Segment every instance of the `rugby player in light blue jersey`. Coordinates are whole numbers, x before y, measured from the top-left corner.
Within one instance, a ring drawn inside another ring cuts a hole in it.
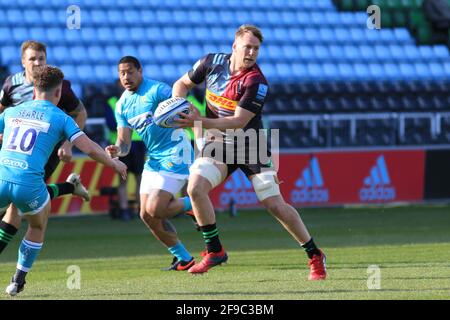
[[[43,179],[45,172],[44,167],[56,144],[63,139],[67,139],[83,152],[99,162],[112,167],[125,179],[127,166],[117,159],[113,159],[97,144],[88,138],[80,129],[73,119],[56,106],[61,96],[62,88],[63,74],[58,68],[47,65],[36,67],[33,71],[35,100],[22,103],[14,108],[8,108],[0,116],[0,133],[3,139],[3,145],[0,151],[0,209],[5,208],[12,203],[19,209],[18,214],[24,216],[29,223],[27,232],[20,245],[16,271],[10,283],[6,289],[6,293],[13,296],[24,289],[25,278],[42,247],[46,229],[48,216],[50,212],[50,196]]]
[[[178,238],[175,227],[167,219],[192,209],[189,197],[174,199],[176,195],[186,183],[189,173],[189,165],[193,160],[193,149],[183,129],[163,128],[153,123],[153,114],[159,103],[172,97],[171,87],[167,84],[143,77],[141,64],[135,57],[125,56],[119,62],[118,66],[119,78],[125,90],[116,105],[115,115],[118,126],[116,144],[105,148],[112,157],[124,157],[130,152],[132,130],[136,130],[147,148],[147,160],[143,170],[140,188],[140,217],[157,239],[163,243],[174,256],[174,259],[171,266],[164,270],[187,270],[195,264],[194,259]]]

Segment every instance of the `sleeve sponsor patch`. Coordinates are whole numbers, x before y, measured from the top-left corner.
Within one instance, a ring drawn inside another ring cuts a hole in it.
[[[267,94],[268,90],[268,86],[264,84],[259,84],[258,90],[257,92],[256,99],[262,102],[263,102]]]

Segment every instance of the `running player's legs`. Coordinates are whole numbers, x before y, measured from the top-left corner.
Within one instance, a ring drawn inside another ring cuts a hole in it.
[[[26,275],[30,270],[42,247],[47,226],[48,216],[50,212],[50,197],[43,184],[31,188],[28,186],[15,185],[12,194],[12,199],[22,214],[28,222],[28,229],[20,245],[16,271],[12,278],[11,282],[6,289],[6,293],[13,296],[24,289]]]
[[[144,170],[140,190],[141,209],[140,214],[141,218],[157,239],[163,243],[179,262],[191,262],[193,265],[193,258],[180,241],[177,235],[175,226],[167,219],[185,210],[185,205],[184,201],[180,199],[176,200],[174,197],[181,189],[185,183],[187,176],[171,176],[170,173]]]
[[[325,256],[321,250],[317,247],[309,233],[297,210],[285,201],[281,194],[277,177],[276,172],[269,167],[256,164],[254,165],[245,165],[241,166],[241,170],[245,173],[252,183],[257,197],[264,206],[305,250],[309,258],[309,263],[311,270],[309,280],[319,280],[326,279]]]

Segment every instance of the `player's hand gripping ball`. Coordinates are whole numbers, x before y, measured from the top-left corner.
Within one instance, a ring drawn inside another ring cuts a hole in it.
[[[189,114],[191,105],[187,99],[180,97],[173,97],[161,102],[157,107],[154,114],[153,119],[156,125],[166,128],[179,127],[179,125],[175,120],[180,118],[179,113]]]

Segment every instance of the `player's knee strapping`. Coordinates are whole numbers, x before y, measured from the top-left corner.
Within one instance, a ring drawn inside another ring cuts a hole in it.
[[[214,165],[214,161],[209,158],[198,158],[192,165],[189,170],[191,174],[197,174],[205,178],[209,181],[213,188],[219,185],[222,181],[222,175],[219,169]]]
[[[262,172],[255,175],[252,179],[252,183],[256,194],[259,200],[262,201],[268,198],[268,197],[280,195],[280,189],[278,184],[275,179],[276,171],[269,171],[267,172]]]

